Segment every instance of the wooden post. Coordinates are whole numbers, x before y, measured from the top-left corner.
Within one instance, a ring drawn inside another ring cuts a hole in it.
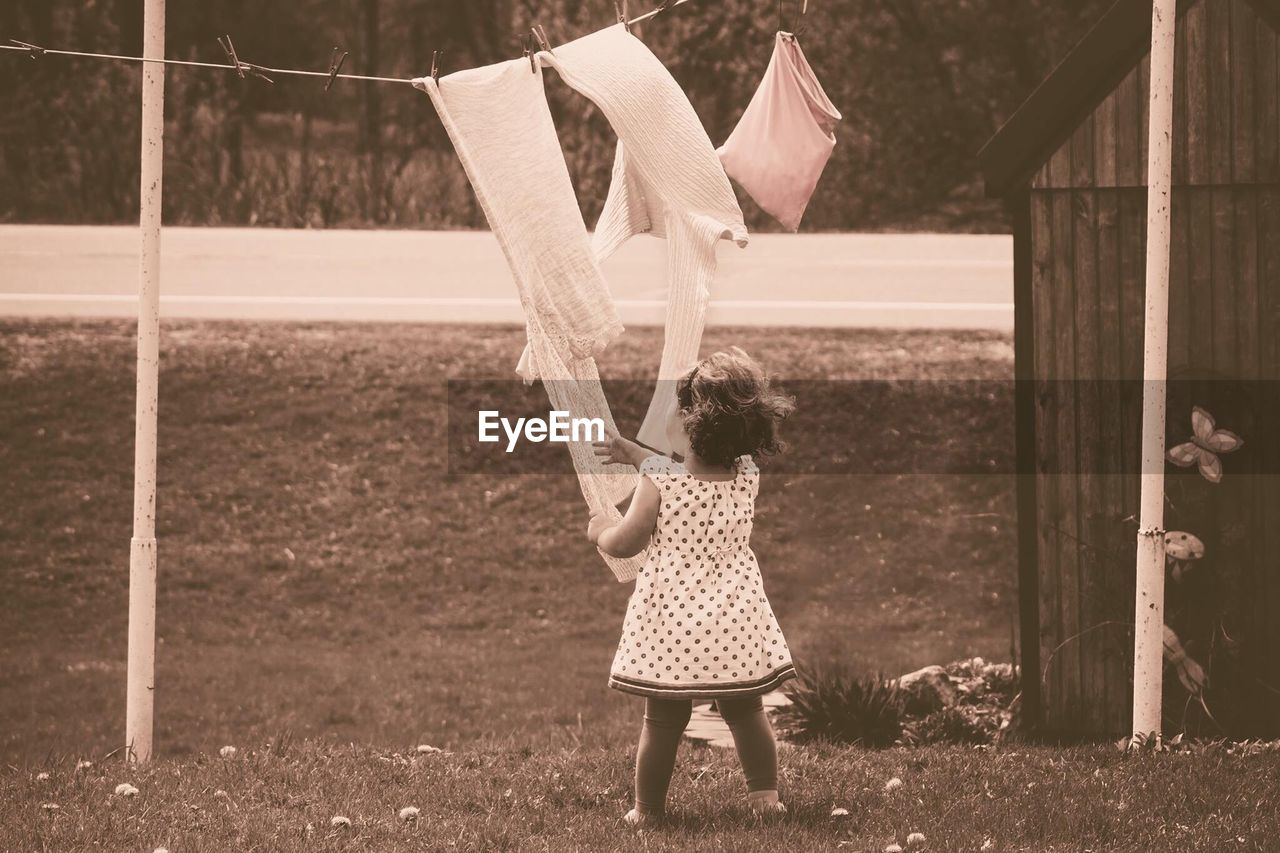
[[[159,338],[160,239],[162,201],[164,64],[144,61],[142,91],[140,225],[141,238],[137,343],[137,382],[135,420],[134,520],[130,554],[126,720],[126,750],[129,761],[146,762],[152,757],[153,733],[155,645],[155,616],[157,569],[155,529]],[[165,40],[165,0],[145,0],[143,58],[163,59]]]
[[[1032,207],[1030,192],[1022,191],[1007,199],[1013,225],[1015,388],[1015,435],[1019,624],[1022,703],[1022,726],[1029,731],[1036,731],[1044,723],[1041,691],[1039,552],[1037,510],[1035,333]]]
[[[1148,222],[1146,256],[1141,479],[1140,510],[1136,560],[1134,675],[1132,745],[1142,736],[1160,738],[1162,721],[1164,585],[1165,570],[1164,489],[1171,201],[1172,127],[1176,14],[1176,0],[1154,0],[1152,18],[1148,168]]]

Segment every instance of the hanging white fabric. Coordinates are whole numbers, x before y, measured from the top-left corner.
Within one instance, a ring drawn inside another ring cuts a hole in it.
[[[415,80],[414,85],[427,93],[440,116],[511,269],[527,319],[528,360],[532,370],[543,381],[554,408],[569,412],[571,417],[602,418],[609,429],[617,430],[600,384],[594,358],[622,329],[590,244],[548,108],[540,70],[524,59],[451,74],[437,81],[429,77]],[[592,513],[620,519],[616,505],[634,490],[637,474],[625,465],[602,465],[586,442],[568,443],[582,492]],[[619,581],[633,580],[644,556],[622,560],[601,554]]]
[[[675,380],[697,361],[716,264],[716,244],[726,238],[744,247],[749,239],[739,205],[708,136],[683,90],[648,47],[619,24],[538,54],[539,61],[555,69],[568,85],[598,105],[619,138],[611,185],[592,243],[601,261],[632,236],[643,232],[666,238],[668,299],[664,343],[655,392],[637,437],[644,444],[667,453],[672,450],[664,428],[676,405]]]

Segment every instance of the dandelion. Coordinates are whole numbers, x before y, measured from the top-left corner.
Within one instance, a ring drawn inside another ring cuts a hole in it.
[[[55,803],[43,803],[41,807],[44,811],[50,812],[55,811],[60,809],[59,805]]]
[[[909,848],[919,847],[925,844],[926,840],[925,835],[919,832],[912,832],[907,837],[906,841]]]
[[[350,819],[344,816],[339,815],[331,818],[330,825],[335,828],[347,828],[351,826],[351,822]]]
[[[990,850],[994,848],[994,843],[991,838],[986,838],[983,843],[980,849],[982,851],[986,851]]]
[[[41,772],[36,775],[35,779],[38,781],[45,781],[50,778],[50,774],[47,772]]]
[[[897,777],[893,777],[886,782],[883,789],[887,792],[891,792],[900,788],[903,786],[903,781]]]
[[[903,849],[901,846],[896,843],[891,843],[884,848],[884,853],[902,853]]]
[[[442,749],[437,747],[425,744],[419,744],[416,748],[416,752],[419,754],[437,754],[444,753]]]
[[[137,795],[139,793],[139,789],[128,783],[122,783],[117,785],[114,792],[117,796],[130,797]]]
[[[163,847],[157,847],[152,853],[169,853],[168,849]]]
[[[831,814],[832,817],[843,817],[849,815],[849,811],[842,807],[837,807],[832,809]]]
[[[398,814],[398,817],[401,822],[407,823],[417,820],[420,812],[417,807],[409,806],[401,809]]]
[[[91,761],[85,760],[79,760],[75,767],[76,771],[86,770],[91,769],[93,765]]]
[[[222,746],[219,752],[220,756],[227,759],[234,758],[237,753],[236,747],[231,745]]]

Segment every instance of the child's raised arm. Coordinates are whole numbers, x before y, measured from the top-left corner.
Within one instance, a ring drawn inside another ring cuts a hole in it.
[[[593,442],[593,451],[595,455],[603,464],[625,464],[638,469],[641,463],[651,455],[662,455],[658,451],[610,431],[606,433],[605,441]]]
[[[660,502],[658,487],[647,477],[642,476],[634,493],[627,512],[621,521],[616,523],[601,515],[592,516],[588,529],[588,538],[606,554],[619,558],[628,558],[641,552],[647,546],[656,524]]]

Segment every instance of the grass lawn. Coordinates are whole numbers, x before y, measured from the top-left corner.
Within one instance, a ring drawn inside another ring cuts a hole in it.
[[[1217,747],[1192,753],[1124,755],[1109,747],[968,749],[956,747],[877,751],[815,746],[784,751],[782,784],[792,812],[779,823],[759,826],[745,813],[740,772],[731,752],[686,746],[672,784],[670,825],[643,834],[623,829],[619,817],[629,804],[631,753],[628,749],[535,749],[501,745],[412,758],[386,750],[282,743],[280,747],[226,760],[213,756],[161,760],[143,769],[124,767],[116,760],[77,772],[69,762],[46,767],[51,777],[41,781],[33,771],[0,771],[0,818],[10,850],[81,849],[203,851],[246,850],[588,850],[879,851],[917,831],[927,839],[920,849],[966,851],[1105,851],[1274,850],[1280,824],[1275,802],[1280,753],[1239,757]],[[421,810],[416,822],[400,823],[396,814],[407,805]],[[140,791],[128,799],[111,793],[123,781]],[[348,828],[331,827],[332,816],[348,817]],[[886,792],[885,781],[899,777],[903,787]],[[848,809],[846,817],[831,816],[835,807]]]
[[[792,814],[779,824],[755,825],[741,807],[741,781],[733,754],[686,744],[677,768],[669,827],[639,834],[623,830],[640,704],[604,687],[626,595],[584,540],[585,516],[572,476],[459,473],[450,456],[446,379],[504,376],[522,348],[519,329],[421,326],[167,323],[163,342],[159,503],[160,579],[156,763],[137,769],[108,754],[122,741],[128,544],[131,520],[133,339],[128,323],[5,322],[0,325],[0,824],[7,849],[265,850],[358,849],[573,849],[878,850],[920,831],[929,850],[1102,850],[1275,849],[1280,754],[1233,755],[1218,747],[1174,754],[1125,756],[1106,746],[893,749],[873,752],[819,745],[783,749],[782,786]],[[969,655],[1008,659],[1015,608],[1010,341],[1004,336],[968,333],[713,330],[706,349],[742,343],[794,388],[800,409],[788,429],[793,451],[766,469],[755,536],[768,591],[799,660],[893,673]],[[647,376],[661,346],[656,330],[633,330],[605,356],[601,372],[613,380]],[[645,402],[639,391],[615,399],[622,424],[635,426]],[[416,743],[444,746],[450,753],[416,756]],[[421,809],[417,822],[396,821],[403,806]],[[134,798],[111,793],[121,781],[139,787]],[[237,744],[238,757],[217,758],[220,745]],[[818,380],[893,380],[872,386]]]
[[[491,742],[544,750],[628,746],[638,723],[639,703],[604,686],[629,588],[616,583],[585,539],[585,509],[572,476],[459,474],[448,465],[446,379],[509,377],[524,338],[518,328],[170,322],[163,335],[160,428],[157,750],[169,758],[285,736],[383,747],[425,742],[456,749]],[[793,452],[765,469],[754,540],[771,599],[798,659],[895,673],[968,655],[1008,661],[1015,610],[1012,448],[1012,342],[997,334],[718,329],[708,333],[705,350],[741,343],[794,386],[800,410],[788,430]],[[0,760],[26,767],[59,755],[99,757],[120,745],[123,731],[125,640],[132,479],[134,339],[128,322],[4,322],[0,340]],[[662,344],[656,329],[630,330],[601,361],[606,379],[647,378]],[[621,424],[635,428],[646,402],[638,392],[616,402]],[[997,389],[907,381],[984,379]],[[815,380],[895,379],[871,389]]]

